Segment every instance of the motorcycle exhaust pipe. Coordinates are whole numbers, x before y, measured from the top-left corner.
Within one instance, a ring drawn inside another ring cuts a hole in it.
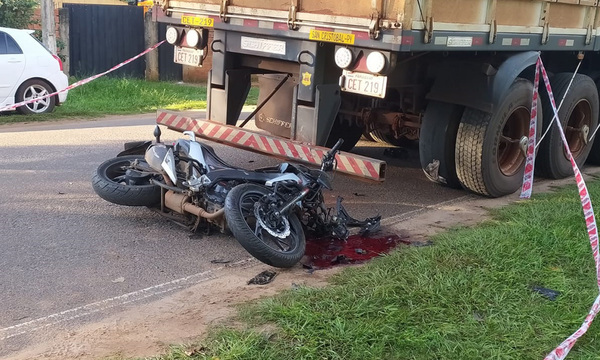
[[[168,208],[178,213],[182,214],[189,213],[206,219],[213,220],[223,215],[224,213],[224,208],[212,213],[207,212],[206,210],[191,203],[190,197],[184,194],[176,193],[169,190],[164,195],[165,200],[164,205]]]

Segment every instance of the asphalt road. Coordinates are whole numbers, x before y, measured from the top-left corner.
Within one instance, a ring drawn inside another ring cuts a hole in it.
[[[51,334],[52,328],[67,323],[85,323],[119,311],[121,304],[133,301],[150,301],[186,286],[203,281],[220,264],[212,264],[210,260],[221,259],[237,262],[250,257],[232,237],[217,234],[202,237],[196,236],[145,208],[131,208],[111,204],[102,200],[93,192],[90,181],[93,171],[101,162],[116,155],[122,148],[122,142],[151,139],[155,118],[151,116],[124,116],[103,120],[0,126],[0,305],[0,357],[6,357],[34,341],[41,331]],[[390,221],[415,214],[437,204],[468,196],[465,192],[441,187],[427,181],[419,166],[416,149],[398,157],[384,156],[384,148],[368,142],[361,142],[354,151],[363,155],[380,158],[388,162],[387,180],[383,183],[372,183],[337,174],[334,181],[335,190],[327,195],[328,201],[334,201],[337,195],[343,195],[346,206],[355,217],[367,217],[379,213]],[[218,154],[233,165],[250,168],[276,164],[275,159],[213,143]],[[173,140],[179,137],[179,133],[164,130],[163,139]]]

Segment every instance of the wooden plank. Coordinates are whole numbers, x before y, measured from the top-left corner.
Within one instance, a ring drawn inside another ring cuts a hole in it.
[[[291,4],[289,0],[229,0],[229,5],[234,6],[241,6],[259,9],[286,10],[285,11],[289,10]],[[221,3],[218,0],[217,3]]]
[[[538,1],[508,0],[499,0],[497,3],[496,15],[497,25],[522,26],[538,26],[542,9],[542,2]]]
[[[550,15],[548,21],[550,27],[559,28],[587,28],[585,21],[586,17],[586,7],[582,6],[575,6],[571,4],[559,3],[552,3],[550,7]]]
[[[488,4],[488,0],[433,0],[432,15],[435,22],[447,22],[469,24],[484,24],[486,19],[487,10]]]
[[[353,1],[351,5],[345,1],[317,0],[299,0],[300,11],[305,12],[332,15],[350,16],[368,18],[378,9],[373,8],[372,3],[370,0]]]

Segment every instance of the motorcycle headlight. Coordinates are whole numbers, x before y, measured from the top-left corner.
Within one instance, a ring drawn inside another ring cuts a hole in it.
[[[384,55],[380,52],[371,52],[367,57],[366,65],[368,70],[373,73],[380,73],[385,67],[386,63],[386,59]]]

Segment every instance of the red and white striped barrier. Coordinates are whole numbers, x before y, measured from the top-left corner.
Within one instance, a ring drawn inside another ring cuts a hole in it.
[[[521,198],[529,198],[531,195],[533,180],[535,151],[536,121],[539,78],[541,72],[550,100],[556,121],[565,151],[571,163],[577,184],[585,220],[590,243],[593,253],[596,268],[597,284],[600,291],[600,264],[599,241],[597,225],[591,201],[588,190],[582,175],[570,150],[558,115],[558,111],[551,87],[550,82],[541,58],[537,59],[533,93],[532,112],[530,126],[526,168],[524,176]],[[566,357],[578,339],[586,333],[594,319],[600,310],[600,292],[591,309],[580,328],[565,340],[561,344],[545,357],[545,360],[562,360]]]
[[[160,42],[147,49],[141,53],[129,59],[122,62],[106,71],[96,75],[87,78],[74,83],[63,89],[34,99],[24,101],[11,105],[0,108],[0,112],[8,111],[17,109],[19,107],[45,99],[70,90],[77,87],[88,83],[113,71],[141,57],[155,49],[161,45],[166,41],[164,40]]]
[[[199,136],[211,140],[227,144],[244,149],[290,159],[310,164],[320,165],[322,157],[329,149],[317,146],[311,146],[286,139],[246,130],[238,127],[225,125],[207,120],[194,119],[159,109],[157,113],[157,124],[161,124],[177,131],[192,131]],[[383,181],[385,177],[386,162],[346,152],[340,152],[336,157],[338,171],[372,180]]]

